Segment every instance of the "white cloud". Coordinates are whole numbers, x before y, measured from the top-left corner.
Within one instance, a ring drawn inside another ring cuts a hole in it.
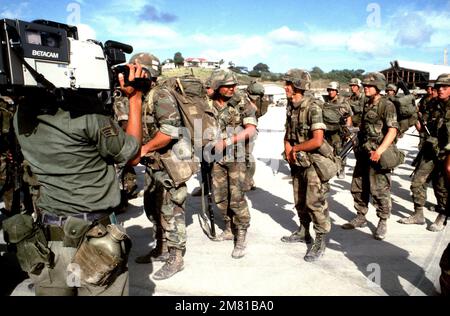
[[[284,26],[280,28],[273,31],[268,34],[268,38],[277,44],[282,44],[296,46],[301,46],[305,45],[306,41],[306,37],[304,33],[299,31],[291,30],[288,26]]]
[[[392,47],[392,42],[390,38],[382,31],[359,31],[361,32],[356,32],[351,35],[347,42],[347,47],[349,51],[356,53],[365,54],[375,56],[387,56],[391,53]]]
[[[14,5],[7,6],[1,11],[0,12],[0,17],[10,19],[20,19],[23,17],[24,13],[28,6],[28,2],[22,2],[18,4],[16,3],[12,4]]]
[[[419,47],[425,44],[430,42],[431,37],[434,31],[432,27],[428,24],[427,24],[426,20],[416,13],[406,13],[401,17],[397,18],[396,25],[399,30],[397,34],[396,40],[400,45],[405,46]]]

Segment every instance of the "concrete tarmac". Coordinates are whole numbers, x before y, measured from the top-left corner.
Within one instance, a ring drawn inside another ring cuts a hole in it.
[[[153,247],[152,226],[144,214],[142,196],[131,201],[126,213],[119,216],[119,220],[124,224],[133,241],[129,262],[130,280],[130,294],[137,296],[296,296],[430,296],[439,294],[439,262],[442,252],[450,241],[450,233],[448,228],[438,233],[429,232],[425,227],[434,221],[437,214],[427,209],[425,213],[427,225],[404,225],[397,223],[398,219],[412,214],[413,210],[410,193],[410,174],[414,171],[410,165],[417,153],[418,138],[408,135],[399,140],[398,145],[407,155],[405,164],[396,169],[392,178],[392,215],[388,222],[388,233],[385,241],[377,241],[373,237],[378,221],[374,208],[370,206],[368,227],[349,231],[342,230],[340,226],[355,216],[350,188],[352,174],[355,161],[352,154],[348,160],[345,180],[335,178],[331,182],[331,189],[329,201],[332,226],[325,255],[318,262],[308,263],[302,259],[308,250],[306,244],[284,244],[279,239],[298,228],[298,218],[294,208],[292,187],[288,165],[282,160],[285,114],[285,107],[271,107],[266,115],[259,120],[259,133],[254,152],[257,165],[255,179],[257,189],[247,194],[251,217],[251,226],[248,232],[248,245],[246,257],[238,260],[231,258],[233,242],[211,242],[200,228],[197,213],[201,206],[200,198],[188,196],[186,218],[188,239],[184,270],[166,281],[154,281],[151,275],[161,267],[163,263],[139,264],[134,263],[136,257],[146,253]],[[16,287],[12,295],[35,295],[30,280],[25,280]],[[189,193],[198,185],[198,177],[193,177],[188,183]],[[428,207],[435,205],[436,200],[430,187],[428,193]],[[216,209],[217,228],[218,234],[223,227],[223,223]],[[140,188],[143,186],[143,166],[135,168],[140,176]],[[409,133],[417,134],[412,128]]]

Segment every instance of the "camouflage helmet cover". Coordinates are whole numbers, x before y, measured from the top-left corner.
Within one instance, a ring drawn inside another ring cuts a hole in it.
[[[253,81],[248,85],[247,90],[246,90],[250,98],[252,98],[263,97],[265,93],[264,86],[261,84],[255,81]]]
[[[311,77],[309,73],[307,71],[299,69],[291,69],[281,78],[287,82],[292,82],[294,87],[301,90],[310,90],[311,84]]]
[[[386,77],[381,73],[377,72],[373,72],[368,74],[364,77],[363,82],[362,81],[363,86],[374,86],[380,91],[385,89],[386,87]]]
[[[391,90],[393,91],[397,91],[398,89],[396,85],[392,84],[388,84],[385,90],[387,91]]]
[[[360,87],[361,89],[362,85],[362,81],[358,78],[352,78],[350,81],[349,85],[351,86],[356,85]]]
[[[327,87],[327,90],[335,90],[339,92],[340,88],[340,84],[337,82],[333,81],[332,83],[331,81]]]
[[[149,53],[140,53],[133,55],[130,59],[129,63],[131,64],[137,62],[139,63],[150,71],[150,73],[153,78],[159,77],[161,74],[161,67],[160,60],[155,56]]]
[[[238,81],[234,73],[230,71],[220,70],[216,71],[214,71],[209,79],[210,81],[210,87],[214,90],[216,90],[223,86],[227,86],[236,85],[238,84]]]
[[[446,74],[441,74],[437,79],[435,83],[435,86],[450,86],[450,73],[444,73]]]

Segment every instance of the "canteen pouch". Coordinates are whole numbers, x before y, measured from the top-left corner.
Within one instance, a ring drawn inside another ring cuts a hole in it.
[[[191,176],[199,171],[199,164],[195,162],[191,161],[184,160],[180,160],[174,155],[172,151],[169,151],[165,154],[160,156],[161,161],[166,171],[174,183],[175,187],[178,187],[188,181],[191,177]]]
[[[109,285],[114,282],[115,278],[121,273],[124,262],[125,262],[131,247],[131,242],[127,235],[121,242],[121,249],[120,253],[111,253],[98,240],[103,239],[102,243],[115,242],[111,239],[105,239],[109,233],[105,227],[101,224],[98,224],[88,230],[71,263],[77,264],[80,268],[81,272],[81,278],[82,283],[98,286],[104,286]]]
[[[310,154],[310,159],[318,175],[322,182],[327,182],[337,175],[338,171],[341,169],[342,159],[339,157],[334,155],[334,150],[332,146],[328,142],[324,141],[320,148],[317,151],[317,153]]]
[[[2,222],[6,241],[16,246],[17,250],[16,256],[23,271],[32,274],[39,275],[46,264],[47,266],[53,266],[54,260],[54,254],[48,246],[48,243],[42,227],[37,224],[30,215],[18,214]]]
[[[403,152],[398,149],[396,145],[393,144],[387,148],[385,152],[381,155],[381,157],[379,161],[380,168],[383,170],[391,170],[404,163],[405,155]]]
[[[326,157],[320,154],[315,153],[310,155],[311,160],[314,167],[319,177],[322,182],[326,182],[330,181],[334,177],[335,177],[340,169],[341,165],[341,159],[338,157],[334,157],[334,159]]]

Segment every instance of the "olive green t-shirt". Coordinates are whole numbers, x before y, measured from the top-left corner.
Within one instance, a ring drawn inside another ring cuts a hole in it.
[[[138,141],[133,137],[128,135],[109,117],[97,114],[89,114],[74,118],[70,116],[69,112],[59,109],[55,115],[42,115],[36,116],[28,115],[27,109],[20,106],[14,118],[15,131],[25,159],[29,161],[32,171],[38,178],[41,185],[40,194],[37,205],[41,210],[60,215],[102,211],[118,206],[120,202],[120,193],[119,184],[115,170],[114,163],[123,165],[138,153],[139,147]]]

